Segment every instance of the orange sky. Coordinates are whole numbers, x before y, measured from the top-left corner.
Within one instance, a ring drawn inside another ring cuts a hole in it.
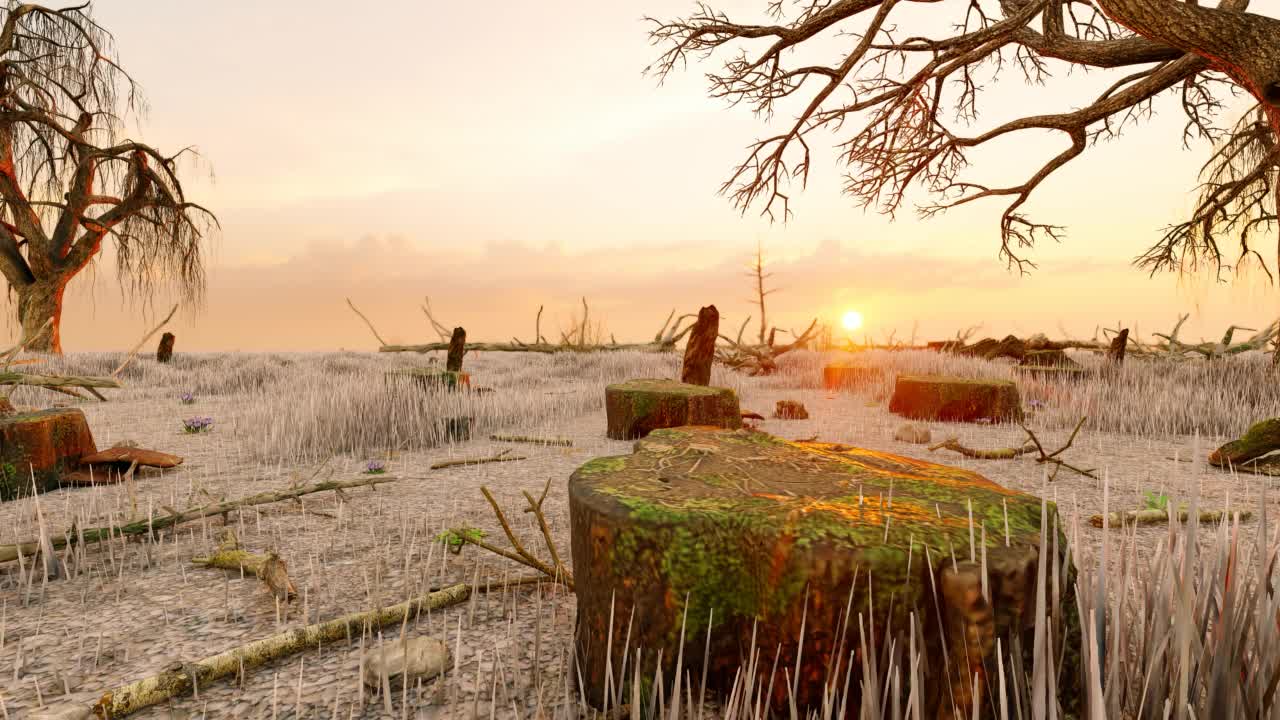
[[[840,170],[820,143],[807,191],[793,193],[796,217],[785,226],[735,211],[716,191],[749,143],[770,128],[763,120],[706,97],[703,74],[711,64],[694,65],[661,87],[640,72],[654,57],[640,15],[671,17],[691,10],[687,0],[645,0],[641,3],[504,3],[502,10],[476,3],[381,2],[376,17],[343,2],[293,0],[174,3],[157,0],[104,0],[95,4],[97,18],[116,34],[123,64],[142,85],[152,106],[137,135],[163,149],[195,144],[208,163],[189,168],[189,194],[219,214],[224,230],[210,251],[208,304],[197,313],[182,311],[173,325],[179,351],[374,349],[377,343],[343,302],[350,296],[391,343],[432,340],[418,305],[427,294],[441,321],[465,326],[473,339],[531,338],[536,308],[545,304],[544,328],[565,324],[583,294],[619,341],[651,337],[673,306],[687,313],[714,302],[731,328],[753,313],[745,267],[758,239],[763,241],[779,291],[769,299],[775,324],[798,329],[815,315],[834,322],[845,309],[860,309],[873,337],[908,334],[917,321],[921,339],[943,338],[982,322],[985,334],[1046,332],[1090,336],[1097,325],[1129,324],[1143,333],[1166,331],[1180,313],[1192,312],[1184,337],[1218,336],[1230,322],[1259,328],[1277,313],[1277,292],[1256,280],[1223,287],[1163,275],[1152,280],[1128,264],[1187,210],[1205,146],[1182,150],[1176,97],[1165,97],[1156,119],[1121,140],[1100,145],[1045,183],[1028,207],[1034,218],[1069,226],[1065,241],[1033,251],[1040,268],[1030,279],[1011,274],[997,258],[999,202],[994,200],[923,222],[907,209],[894,221],[863,212],[839,194]],[[97,273],[72,282],[62,340],[67,351],[126,349],[153,319],[122,303],[105,257]],[[985,96],[984,127],[1020,113],[1071,109],[1116,78],[1057,69],[1048,88],[1033,88],[1009,74]],[[1064,144],[1060,137],[1026,137],[974,153],[971,180],[1018,182]],[[757,16],[764,0],[715,3],[743,20]]]

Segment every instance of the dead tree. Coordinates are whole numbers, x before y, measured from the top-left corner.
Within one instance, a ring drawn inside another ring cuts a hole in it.
[[[175,339],[174,333],[166,332],[162,334],[157,351],[156,360],[161,363],[168,363],[172,358]]]
[[[711,305],[701,308],[687,344],[682,366],[681,382],[705,386],[710,384],[711,371],[715,353],[715,346],[718,335],[719,313],[715,306]]]
[[[93,20],[87,4],[55,10],[40,5],[14,4],[0,10],[0,187],[0,271],[17,297],[18,318],[24,334],[45,327],[30,346],[33,350],[61,353],[60,322],[66,285],[98,255],[108,235],[115,241],[117,272],[128,292],[150,298],[158,281],[173,280],[188,301],[198,305],[204,286],[201,240],[216,220],[210,212],[186,199],[176,163],[189,147],[168,156],[152,146],[122,137],[125,117],[140,108],[138,89],[115,57],[113,36]]]
[[[772,289],[766,290],[764,282],[767,278],[772,277],[772,273],[765,273],[761,241],[758,240],[754,262],[748,274],[755,282],[755,302],[759,308],[759,332],[758,341],[760,345],[766,345],[767,316],[766,312],[765,297],[776,291]],[[768,345],[773,345],[773,334],[770,334]]]
[[[839,2],[760,0],[760,8],[773,17],[736,20],[704,3],[688,17],[652,23],[650,39],[666,49],[647,70],[661,80],[677,68],[725,51],[724,65],[708,73],[711,96],[748,106],[765,118],[793,105],[802,109],[777,132],[757,141],[720,188],[741,211],[756,206],[769,218],[790,216],[790,181],[806,182],[811,168],[810,143],[828,131],[837,134],[840,162],[848,168],[845,190],[861,205],[894,216],[915,184],[935,198],[919,209],[925,217],[984,199],[1001,201],[999,256],[1023,273],[1036,266],[1022,253],[1040,241],[1060,238],[1063,227],[1030,218],[1025,209],[1036,188],[1099,141],[1136,127],[1168,97],[1186,117],[1182,142],[1202,141],[1211,147],[1198,184],[1199,197],[1187,219],[1171,227],[1134,264],[1150,271],[1230,270],[1228,251],[1242,262],[1256,260],[1271,277],[1257,238],[1276,227],[1280,183],[1280,20],[1245,10],[1249,0],[1222,0],[1214,7],[1177,0],[1097,0],[1091,4],[1049,0],[1002,0],[998,3],[934,2],[927,26],[911,19],[919,4],[886,0],[843,0]],[[1025,116],[974,130],[986,66],[1018,72],[1037,84],[1050,81],[1054,62],[1114,72],[1116,81],[1089,102],[1062,109],[1029,107]],[[1000,186],[975,182],[966,175],[971,155],[990,143],[1047,132],[1061,134],[1069,146],[1029,168],[1023,180]],[[1227,126],[1220,114],[1226,95],[1242,91],[1257,103],[1240,121]],[[834,36],[852,38],[833,64],[814,63],[806,50]],[[1220,241],[1239,243],[1234,251],[1219,246]]]
[[[1123,363],[1128,342],[1129,330],[1124,327],[1111,341],[1106,356],[1106,360],[1117,367]]]
[[[446,367],[446,371],[456,372],[460,372],[462,368],[463,358],[465,351],[465,345],[466,331],[461,327],[454,327],[447,352]]]

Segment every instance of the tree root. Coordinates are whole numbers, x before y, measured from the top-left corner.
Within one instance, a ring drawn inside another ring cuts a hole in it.
[[[948,449],[974,459],[1013,459],[1025,454],[1038,453],[1036,463],[1052,463],[1055,467],[1048,480],[1054,481],[1059,470],[1064,468],[1097,480],[1094,469],[1080,469],[1057,457],[1070,447],[1087,418],[1087,415],[1079,420],[1065,444],[1051,453],[1047,453],[1034,433],[1023,424],[1019,425],[1027,433],[1029,441],[1019,448],[1002,448],[990,450],[968,448],[960,443],[955,437],[929,447],[930,452],[940,449]]]

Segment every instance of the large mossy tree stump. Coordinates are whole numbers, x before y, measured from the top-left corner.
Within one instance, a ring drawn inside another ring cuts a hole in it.
[[[1264,456],[1280,448],[1280,417],[1258,422],[1249,427],[1242,436],[1223,445],[1215,450],[1209,455],[1208,462],[1212,465],[1220,467],[1237,466]]]
[[[896,380],[894,392],[889,405],[889,411],[912,419],[926,420],[972,422],[981,420],[1021,422],[1023,418],[1020,395],[1013,381],[935,376],[899,376]]]
[[[732,389],[689,384],[667,379],[639,379],[606,386],[607,437],[614,439],[628,440],[643,437],[654,430],[689,425],[705,425],[732,429],[741,427],[741,412],[737,396]]]
[[[33,486],[41,493],[61,487],[62,478],[80,465],[82,457],[91,455],[97,451],[94,440],[83,412],[73,407],[21,413],[0,417],[0,501],[31,495]]]
[[[883,367],[853,364],[837,364],[827,365],[823,369],[823,377],[824,387],[829,390],[852,389],[866,388],[880,383],[886,377]]]
[[[1003,488],[975,473],[889,454],[829,443],[789,442],[758,431],[685,427],[654,431],[625,456],[597,458],[576,469],[569,482],[572,555],[577,599],[576,650],[587,700],[600,707],[607,667],[614,668],[613,688],[631,681],[637,647],[642,649],[641,676],[653,678],[660,648],[665,682],[671,683],[683,636],[683,667],[699,679],[709,636],[708,686],[725,693],[750,659],[752,637],[760,654],[758,686],[763,694],[777,655],[772,707],[785,715],[789,694],[780,669],[788,668],[801,714],[820,706],[824,683],[834,678],[842,689],[850,651],[860,645],[859,630],[874,627],[876,645],[891,638],[902,648],[915,622],[932,717],[949,717],[953,694],[964,718],[974,672],[980,676],[978,704],[990,712],[988,692],[995,684],[995,638],[1006,648],[1031,648],[1042,517],[1061,564],[1057,573],[1062,614],[1052,618],[1055,642],[1065,639],[1066,664],[1057,682],[1072,706],[1077,695],[1079,624],[1075,615],[1074,578],[1054,506],[1033,496]],[[860,667],[852,668],[851,707],[858,708]],[[630,652],[626,678],[617,676],[625,650]]]

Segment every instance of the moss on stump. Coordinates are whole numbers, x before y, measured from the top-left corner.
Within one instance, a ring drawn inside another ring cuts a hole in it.
[[[392,370],[384,374],[389,381],[400,379],[408,379],[421,388],[428,391],[437,390],[456,391],[470,389],[470,375],[464,372],[444,370],[434,367],[415,367]]]
[[[617,683],[630,681],[638,647],[643,677],[653,677],[660,647],[665,681],[671,683],[683,636],[683,667],[699,678],[709,631],[708,685],[714,692],[727,692],[739,668],[747,668],[753,635],[761,658],[757,687],[766,688],[774,658],[797,678],[796,699],[802,713],[819,707],[824,684],[832,674],[843,682],[849,650],[859,645],[858,616],[872,608],[877,644],[890,637],[904,643],[914,618],[920,629],[935,709],[945,686],[970,687],[968,667],[959,660],[949,668],[942,660],[944,642],[951,657],[962,658],[966,641],[976,654],[974,670],[993,679],[995,637],[1008,649],[1014,633],[1030,648],[1043,507],[1039,498],[1004,488],[970,471],[832,443],[790,442],[755,430],[682,427],[654,431],[629,455],[594,459],[576,470],[569,481],[572,551],[577,600],[576,652],[588,701],[600,706],[610,657]],[[1065,638],[1068,658],[1059,682],[1066,687],[1078,674],[1079,625],[1074,613],[1074,572],[1068,564],[1060,571],[1063,615],[1054,637]],[[771,702],[776,711],[786,712],[787,688],[775,681]],[[984,555],[991,601],[979,590]],[[631,653],[626,679],[617,676],[624,649]],[[856,709],[858,668],[854,667],[850,701]],[[1049,533],[1065,562],[1065,537]],[[854,608],[847,634],[841,632],[848,603]],[[1057,528],[1056,507],[1049,502],[1045,517]],[[1078,695],[1064,686],[1065,697]]]
[[[885,373],[883,368],[876,366],[849,364],[832,364],[824,367],[823,372],[824,387],[829,390],[850,389],[863,388],[877,384],[883,380]]]
[[[654,430],[689,425],[706,425],[733,429],[741,427],[741,413],[737,396],[732,389],[689,384],[667,379],[639,379],[606,386],[607,437],[614,439],[634,439],[643,437]]]
[[[59,488],[63,477],[78,466],[82,457],[96,453],[96,446],[83,412],[74,408],[60,408],[9,415],[0,418],[0,502],[32,494],[33,473],[36,488],[40,493]]]
[[[1223,445],[1211,453],[1208,459],[1210,464],[1221,467],[1239,465],[1263,456],[1280,448],[1280,418],[1272,418],[1254,424],[1239,438]]]
[[[891,412],[913,419],[944,421],[974,422],[980,420],[1021,422],[1023,418],[1020,396],[1016,386],[1012,381],[962,378],[942,376],[898,376],[889,406]]]

